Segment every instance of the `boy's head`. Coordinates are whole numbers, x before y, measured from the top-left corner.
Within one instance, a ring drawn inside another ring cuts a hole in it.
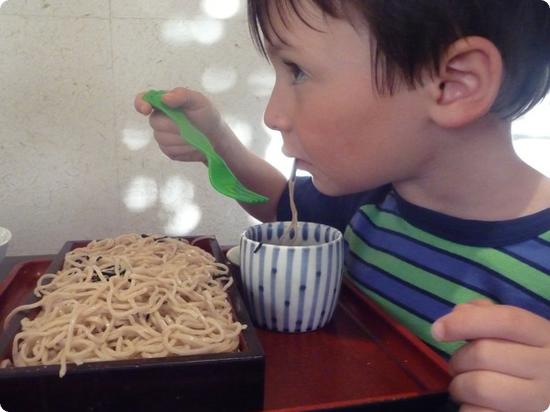
[[[307,24],[303,3],[312,3],[328,16],[348,20],[354,25],[365,24],[373,39],[372,59],[377,89],[380,93],[392,93],[403,84],[412,87],[420,83],[426,72],[432,74],[438,71],[441,58],[452,44],[459,39],[472,36],[478,36],[487,39],[495,45],[502,57],[504,69],[502,85],[491,110],[500,117],[512,119],[522,115],[543,99],[550,89],[550,8],[544,0],[417,0],[413,1],[391,0],[248,0],[249,23],[253,39],[265,55],[264,37],[268,44],[280,35],[271,23],[276,16],[285,22],[291,14],[296,14]]]
[[[545,95],[550,84],[548,38],[550,30],[550,11],[542,0],[508,1],[486,0],[415,0],[249,0],[249,17],[253,37],[270,60],[275,71],[276,80],[265,114],[265,125],[282,133],[284,154],[296,158],[298,168],[311,172],[316,188],[327,195],[352,193],[393,183],[395,187],[421,185],[420,189],[432,190],[432,182],[452,174],[459,175],[471,170],[471,152],[481,152],[476,144],[483,145],[483,154],[507,149],[512,145],[503,140],[509,136],[509,119],[527,110]]]

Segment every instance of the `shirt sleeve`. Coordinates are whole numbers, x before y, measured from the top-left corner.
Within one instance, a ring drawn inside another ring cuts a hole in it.
[[[341,196],[327,196],[318,191],[313,184],[311,177],[297,177],[295,182],[294,197],[298,213],[298,217],[299,221],[304,221],[325,224],[336,228],[341,231],[344,231],[354,213],[364,204],[371,203],[385,196],[389,190],[389,186],[384,186],[380,188],[368,191]],[[288,186],[287,186],[279,201],[277,209],[277,219],[280,221],[287,221],[291,220],[291,213]]]

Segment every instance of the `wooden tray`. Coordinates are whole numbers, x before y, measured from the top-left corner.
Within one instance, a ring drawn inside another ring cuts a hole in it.
[[[414,335],[385,314],[378,306],[367,298],[349,280],[344,280],[338,305],[333,318],[326,327],[318,331],[303,333],[287,333],[273,332],[258,328],[256,330],[266,355],[266,368],[264,398],[264,410],[275,411],[297,411],[324,410],[336,408],[357,409],[364,411],[435,411],[447,405],[447,388],[450,381],[446,361]],[[240,279],[238,267],[229,263],[236,279]]]
[[[217,410],[257,410],[262,408],[264,381],[264,354],[237,288],[234,284],[228,291],[236,319],[248,325],[241,335],[239,352],[218,354],[186,356],[121,361],[93,362],[78,366],[71,364],[67,365],[67,374],[59,379],[59,365],[0,369],[0,403],[7,411],[88,411]],[[39,277],[45,272],[54,273],[62,266],[66,252],[84,245],[89,241],[68,241],[53,261],[41,260],[29,261],[15,266],[5,280],[0,285],[0,326],[8,313],[15,307],[33,300],[32,292]],[[10,326],[0,334],[0,360],[10,357],[12,340],[19,327],[19,322],[14,318]],[[217,257],[217,261],[225,261],[219,246],[213,237],[203,237],[195,244]]]
[[[447,403],[447,387],[450,380],[445,362],[419,339],[389,318],[373,303],[368,300],[349,283],[345,282],[341,292],[340,300],[333,319],[327,327],[318,331],[300,334],[285,334],[255,329],[265,353],[265,368],[263,409],[270,411],[303,411],[335,409],[370,411],[436,411],[444,408]],[[2,296],[8,284],[15,286],[30,282],[21,289],[32,288],[40,274],[47,270],[50,260],[36,260],[17,265],[0,287],[0,320],[5,316]],[[254,398],[259,389],[243,387],[235,391],[242,403],[242,409],[246,409],[250,397]],[[15,287],[9,294],[20,300],[16,295],[23,292]],[[230,265],[233,274],[238,275],[238,267]],[[0,404],[10,411],[0,394]],[[21,278],[17,283],[12,283],[15,277]],[[217,397],[212,391],[211,398]]]

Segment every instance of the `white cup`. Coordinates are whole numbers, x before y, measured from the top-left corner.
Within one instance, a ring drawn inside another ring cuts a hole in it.
[[[342,281],[343,259],[343,237],[341,232],[329,226],[315,223],[299,222],[295,233],[291,232],[291,241],[281,240],[285,229],[291,222],[271,222],[250,227],[242,234],[240,242],[240,259],[241,281],[248,308],[255,325],[261,328],[283,332],[302,332],[315,330],[322,327],[331,319],[335,309]]]
[[[0,261],[5,257],[7,252],[8,244],[12,236],[10,231],[6,228],[0,227]]]

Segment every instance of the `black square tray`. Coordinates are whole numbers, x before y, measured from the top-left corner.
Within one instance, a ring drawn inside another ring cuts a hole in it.
[[[234,353],[168,357],[151,359],[93,362],[80,365],[67,364],[67,374],[59,379],[59,365],[22,367],[0,369],[0,405],[9,412],[28,411],[121,411],[248,410],[262,410],[264,389],[264,353],[235,282],[228,290],[236,319],[248,327],[241,333],[239,351]],[[0,326],[6,316],[15,306],[32,302],[35,298],[32,293],[38,279],[45,271],[20,265],[15,267],[0,287]],[[0,360],[11,357],[11,343],[19,328],[19,319],[14,318],[7,329],[0,332]],[[225,263],[225,259],[215,238],[211,236],[185,237],[213,255],[220,262]],[[68,241],[48,267],[46,272],[55,273],[61,268],[66,253],[74,248],[86,245],[89,241]]]

